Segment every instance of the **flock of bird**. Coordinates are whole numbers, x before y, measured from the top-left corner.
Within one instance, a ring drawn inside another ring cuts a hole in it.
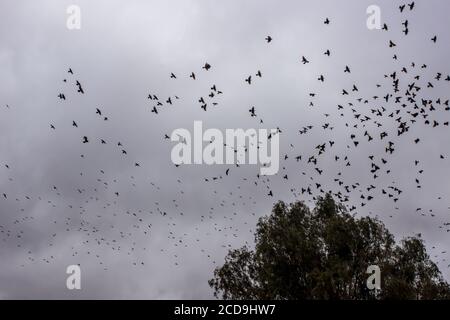
[[[202,183],[212,184],[206,188],[212,194],[203,197],[214,199],[215,203],[208,211],[201,214],[199,224],[191,229],[184,229],[180,223],[185,215],[185,194],[191,185],[178,176],[179,165],[173,166],[174,188],[166,191],[158,182],[148,180],[144,183],[136,177],[146,176],[151,164],[136,160],[132,150],[120,139],[93,136],[82,132],[83,123],[76,119],[64,122],[59,119],[48,123],[49,135],[57,134],[61,127],[70,126],[79,133],[80,162],[92,156],[92,149],[83,149],[83,145],[96,144],[110,146],[136,173],[126,178],[119,174],[115,179],[104,167],[90,168],[90,175],[81,170],[79,174],[84,184],[74,185],[72,190],[62,190],[56,185],[42,180],[43,188],[47,188],[52,196],[48,198],[37,194],[10,193],[8,183],[2,182],[0,208],[16,208],[18,213],[1,211],[1,215],[12,217],[9,222],[3,217],[0,226],[0,247],[6,243],[13,243],[27,252],[27,260],[22,263],[51,263],[57,258],[53,255],[37,258],[34,252],[26,246],[26,225],[39,218],[27,214],[30,204],[39,201],[56,210],[69,212],[52,220],[56,231],[48,235],[48,246],[53,247],[63,236],[59,233],[80,234],[83,240],[71,248],[72,257],[89,255],[107,270],[109,265],[102,258],[105,249],[123,254],[135,266],[146,266],[145,256],[152,256],[148,249],[154,227],[167,226],[167,240],[158,253],[171,255],[174,266],[182,265],[178,250],[199,250],[204,257],[216,263],[213,253],[202,247],[201,242],[214,232],[223,238],[223,248],[229,249],[245,228],[253,228],[257,214],[253,212],[243,225],[236,224],[239,207],[256,205],[261,197],[277,200],[285,197],[274,186],[274,180],[287,184],[293,197],[300,200],[310,196],[313,200],[329,191],[352,212],[363,213],[367,204],[375,199],[391,203],[396,211],[402,211],[396,204],[407,193],[400,180],[385,184],[377,182],[393,175],[391,164],[398,154],[398,145],[407,140],[413,147],[423,143],[418,130],[440,130],[450,125],[446,112],[450,112],[449,97],[435,97],[437,86],[448,91],[450,87],[450,76],[447,71],[440,71],[429,77],[428,64],[402,60],[397,48],[402,39],[386,39],[385,50],[391,50],[396,67],[373,84],[357,83],[339,89],[341,100],[336,102],[334,114],[326,113],[321,116],[321,123],[301,124],[294,137],[286,137],[284,128],[277,127],[277,134],[291,141],[289,150],[280,156],[280,171],[276,176],[242,175],[241,164],[223,167],[223,173],[199,178]],[[157,121],[161,114],[173,112],[170,107],[176,104],[191,104],[178,95],[164,97],[153,91],[144,95],[151,121]],[[373,146],[373,152],[365,155],[371,182],[349,181],[346,173],[355,166],[352,160],[355,154],[361,159],[361,146],[369,147],[378,143],[384,146],[380,152]],[[64,81],[65,89],[54,94],[63,108],[72,95],[86,95],[90,87],[82,85],[75,70],[68,68]],[[123,208],[122,196],[140,188],[150,190],[153,199],[172,197],[170,205],[154,200],[148,207],[139,209]],[[208,90],[194,101],[195,105],[206,113],[212,108],[219,108],[224,90],[212,83]],[[190,81],[197,81],[205,72],[214,73],[214,67],[206,61],[199,69],[182,76],[177,71],[168,72],[168,78],[174,83],[184,77]],[[310,150],[296,148],[293,142],[302,136],[304,140],[318,133],[318,129],[334,138],[323,140]],[[411,179],[418,190],[422,188],[422,177],[428,172],[420,159],[412,159],[404,166],[411,166]],[[301,69],[321,63],[321,59],[333,59],[333,48],[326,48],[321,58],[300,53],[296,62]],[[258,69],[239,80],[246,87],[255,85],[267,75]],[[304,112],[320,113],[317,92],[309,92]],[[98,126],[107,125],[110,117],[101,107],[92,107],[90,113],[99,121]],[[261,124],[265,122],[257,105],[249,105],[247,116]],[[4,163],[3,168],[11,183],[21,169],[10,163]],[[334,71],[350,79],[356,67],[350,62]],[[436,218],[433,209],[417,207],[414,213],[430,219]],[[402,16],[416,9],[415,2],[401,4],[398,9]],[[219,184],[226,179],[233,179],[235,188],[224,193]],[[403,19],[399,24],[405,37],[411,35],[409,19]],[[268,35],[260,41],[266,46],[277,46],[276,36]],[[327,79],[325,72],[314,76],[312,80],[326,87]],[[438,224],[440,231],[450,233],[450,215],[448,220]],[[446,162],[449,155],[442,151],[428,156]],[[320,22],[322,28],[331,28],[335,21],[330,17]],[[427,41],[427,46],[432,46],[439,42],[437,36],[432,34]],[[248,145],[235,146],[235,152],[248,152]],[[172,144],[168,133],[162,133],[162,143]],[[384,23],[381,32],[389,36],[391,27]],[[249,196],[244,193],[251,186],[257,188],[255,194]],[[227,209],[229,214],[219,218],[215,212]],[[444,250],[434,254],[446,262]],[[338,129],[348,132],[346,136],[334,135]],[[82,199],[83,205],[67,204],[77,199]],[[377,93],[369,96],[363,94],[368,88]],[[206,232],[201,223],[213,226]],[[92,206],[97,206],[103,211],[91,210]],[[323,176],[328,176],[330,181],[324,182]],[[439,196],[436,201],[446,200]]]

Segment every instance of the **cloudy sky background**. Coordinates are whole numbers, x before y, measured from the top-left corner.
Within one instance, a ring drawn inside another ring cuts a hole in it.
[[[430,82],[438,71],[449,75],[450,40],[448,16],[450,5],[447,1],[416,1],[416,10],[399,14],[399,2],[383,1],[137,1],[0,1],[0,194],[7,193],[8,199],[0,199],[0,298],[118,298],[172,299],[212,298],[212,291],[208,286],[214,267],[221,264],[228,249],[252,243],[254,227],[258,217],[268,214],[274,201],[306,200],[312,206],[312,198],[295,196],[297,192],[314,180],[321,183],[324,190],[343,191],[333,180],[339,171],[347,184],[358,182],[363,186],[377,185],[376,198],[361,210],[360,192],[352,192],[349,204],[357,206],[359,215],[379,216],[398,238],[421,233],[434,260],[438,263],[446,278],[450,280],[449,255],[449,234],[442,224],[450,222],[449,127],[430,128],[420,120],[404,136],[396,137],[396,124],[392,118],[383,117],[383,129],[372,128],[374,137],[382,130],[388,131],[397,148],[391,157],[383,153],[387,140],[368,143],[361,128],[350,130],[344,123],[355,123],[347,107],[346,117],[339,117],[337,107],[360,97],[384,96],[392,85],[383,77],[416,61],[417,67],[404,78],[419,74]],[[177,128],[193,129],[193,120],[202,120],[205,128],[280,128],[280,157],[289,154],[288,161],[280,160],[280,174],[256,180],[259,166],[174,166],[170,160],[171,142],[163,137]],[[318,176],[311,165],[293,159],[299,154],[306,158],[315,153],[314,146],[330,140],[337,142],[318,162],[325,174]],[[389,24],[389,32],[366,29],[366,8],[372,4],[380,5],[382,22]],[[65,269],[70,264],[81,264],[82,290],[67,291]],[[371,154],[389,159],[390,175],[382,175],[374,182],[369,171]],[[71,3],[81,7],[81,30],[68,30],[66,9]],[[421,93],[430,98],[448,99],[450,84],[442,80],[431,89],[423,87]],[[213,84],[224,94],[213,99],[219,104],[203,112],[197,100],[208,95]],[[404,191],[396,204],[382,196],[380,189],[393,184]],[[146,98],[150,92],[163,100],[172,97],[173,105],[160,107],[158,116],[150,112],[153,102]],[[356,107],[367,115],[370,108],[384,106],[391,111],[399,107],[380,102]],[[333,162],[335,154],[350,157],[352,167]],[[361,146],[349,149],[351,132],[357,134]],[[354,83],[360,90],[343,99],[341,89],[350,90]],[[417,189],[414,181],[418,169],[425,169],[420,178],[422,189]],[[449,121],[448,113],[436,112],[431,119]],[[409,19],[410,35],[403,36],[401,23]],[[308,135],[299,135],[298,130],[307,125],[315,126]],[[83,84],[84,96],[76,92],[75,80]],[[259,119],[251,118],[248,109],[254,105]],[[117,144],[120,140],[129,155],[123,156]],[[320,129],[325,122],[332,123],[333,131]],[[251,73],[254,81],[250,86],[243,81]],[[307,65],[301,64],[300,59],[304,54],[311,62]],[[201,68],[206,61],[213,66],[208,72]],[[99,107],[108,121],[94,114]],[[269,33],[275,39],[268,45],[264,39]],[[388,40],[398,43],[395,49],[388,49]],[[215,182],[203,180],[214,176],[223,176]],[[90,144],[81,144],[83,135],[89,137]],[[67,101],[58,100],[58,93],[66,94]],[[342,72],[347,64],[352,70],[350,75]],[[316,80],[321,73],[326,77],[323,84]],[[332,21],[328,27],[322,23],[326,16]],[[258,69],[264,74],[260,80],[254,76]],[[429,40],[434,34],[439,38],[435,45]],[[421,143],[415,146],[413,139],[421,137]],[[193,70],[198,80],[188,78]],[[420,167],[414,167],[414,159],[420,160]],[[329,48],[332,57],[322,55]],[[69,66],[74,72],[73,76],[67,73]],[[172,71],[178,79],[169,79]],[[266,197],[270,189],[275,197]],[[74,119],[79,128],[71,127]],[[399,61],[391,59],[395,52]],[[376,83],[386,85],[379,90]]]

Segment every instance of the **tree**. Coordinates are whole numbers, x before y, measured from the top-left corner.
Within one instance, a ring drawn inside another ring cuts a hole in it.
[[[287,205],[281,201],[275,204],[271,215],[259,219],[255,236],[255,247],[253,251],[246,246],[236,250],[230,250],[223,265],[215,269],[213,279],[209,280],[209,284],[214,290],[215,296],[225,299],[450,299],[450,286],[443,278],[436,264],[431,261],[420,235],[404,239],[397,245],[393,236],[380,220],[368,217],[356,218],[348,213],[344,206],[336,203],[330,194],[319,198],[314,209],[310,210],[302,201]],[[365,272],[370,265],[377,265],[381,271],[381,290],[368,290],[367,280],[370,275]]]

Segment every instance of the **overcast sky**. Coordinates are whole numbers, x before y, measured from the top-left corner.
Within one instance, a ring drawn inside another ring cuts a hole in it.
[[[346,185],[361,184],[349,194],[348,206],[356,205],[359,216],[379,216],[399,241],[403,236],[421,234],[434,261],[438,263],[445,277],[450,280],[449,232],[450,212],[449,128],[442,124],[450,118],[441,105],[429,118],[441,124],[434,129],[421,118],[410,126],[409,132],[397,138],[397,122],[387,115],[401,107],[381,99],[388,93],[393,93],[391,81],[383,76],[407,68],[401,76],[401,94],[418,74],[419,98],[449,100],[450,82],[444,80],[450,71],[449,1],[417,1],[413,11],[398,12],[399,1],[175,1],[0,1],[0,298],[102,298],[139,299],[213,298],[207,282],[229,249],[252,243],[257,218],[270,213],[273,202],[303,200],[313,206],[312,196],[299,194],[302,187],[321,185],[324,191],[346,192],[335,180],[339,172]],[[204,128],[280,128],[280,170],[277,175],[257,178],[259,165],[174,166],[169,155],[174,144],[164,137],[179,127],[192,131],[194,120],[202,120]],[[381,20],[389,30],[368,30],[366,8],[373,3],[381,8]],[[66,289],[66,267],[81,264],[82,290]],[[384,125],[379,128],[370,120],[365,127],[353,117],[352,108],[375,119],[369,109],[388,109],[377,121]],[[81,30],[68,30],[66,7],[74,4],[81,8]],[[394,185],[403,191],[396,203],[380,191]],[[384,157],[387,161],[374,181],[369,156],[379,165]],[[163,103],[156,114],[150,111],[157,102],[146,98],[151,92]],[[315,146],[327,142],[327,151],[318,157]],[[384,152],[388,140],[396,144],[392,156]],[[375,196],[363,208],[361,194]],[[409,35],[402,34],[402,22],[409,20]],[[208,98],[214,84],[223,94]],[[208,111],[200,109],[199,97],[208,101]],[[313,154],[319,159],[316,167],[306,161]],[[306,135],[298,132],[307,125],[314,126]],[[367,130],[375,139],[369,143],[363,134]],[[258,117],[251,117],[248,110],[254,105]],[[350,135],[355,134],[360,144],[355,148]],[[76,80],[82,84],[84,95],[77,92]],[[377,188],[369,193],[364,190],[372,184]],[[207,71],[201,68],[207,61],[212,67]],[[396,43],[396,48],[388,48],[389,39]],[[370,99],[368,104],[358,102],[357,98]],[[390,135],[380,141],[381,130]],[[274,39],[269,44],[264,40],[268,34]],[[252,85],[243,81],[252,74]],[[311,63],[301,64],[302,55]],[[434,79],[438,72],[442,73],[442,80]],[[340,117],[339,104],[346,108]],[[409,119],[404,109],[399,116]],[[326,122],[334,129],[322,129]],[[345,155],[352,164],[346,168]],[[347,64],[352,73],[343,73]],[[342,97],[342,88],[351,93]],[[314,167],[324,169],[319,176]],[[420,179],[421,188],[417,188],[416,177]],[[85,135],[90,143],[81,143]],[[330,25],[322,23],[328,16]],[[329,48],[330,58],[323,54]],[[325,82],[316,80],[322,74]],[[67,100],[58,99],[61,92]],[[165,102],[171,96],[172,106]],[[436,44],[430,40],[436,34]],[[351,91],[354,84],[359,92]]]

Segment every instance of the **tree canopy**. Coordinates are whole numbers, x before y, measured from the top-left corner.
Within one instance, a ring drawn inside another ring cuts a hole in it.
[[[356,218],[348,213],[345,207],[335,202],[331,195],[319,198],[313,211],[301,201],[288,205],[281,201],[275,204],[271,214],[259,219],[255,235],[255,246],[253,250],[247,246],[229,251],[222,266],[215,269],[213,278],[209,282],[216,297],[226,299],[415,299],[450,299],[450,286],[443,278],[436,264],[431,261],[420,235],[405,238],[397,244],[394,237],[379,219],[368,217]],[[372,265],[379,266],[381,273],[381,290],[368,290],[367,281],[368,277],[367,268]]]

